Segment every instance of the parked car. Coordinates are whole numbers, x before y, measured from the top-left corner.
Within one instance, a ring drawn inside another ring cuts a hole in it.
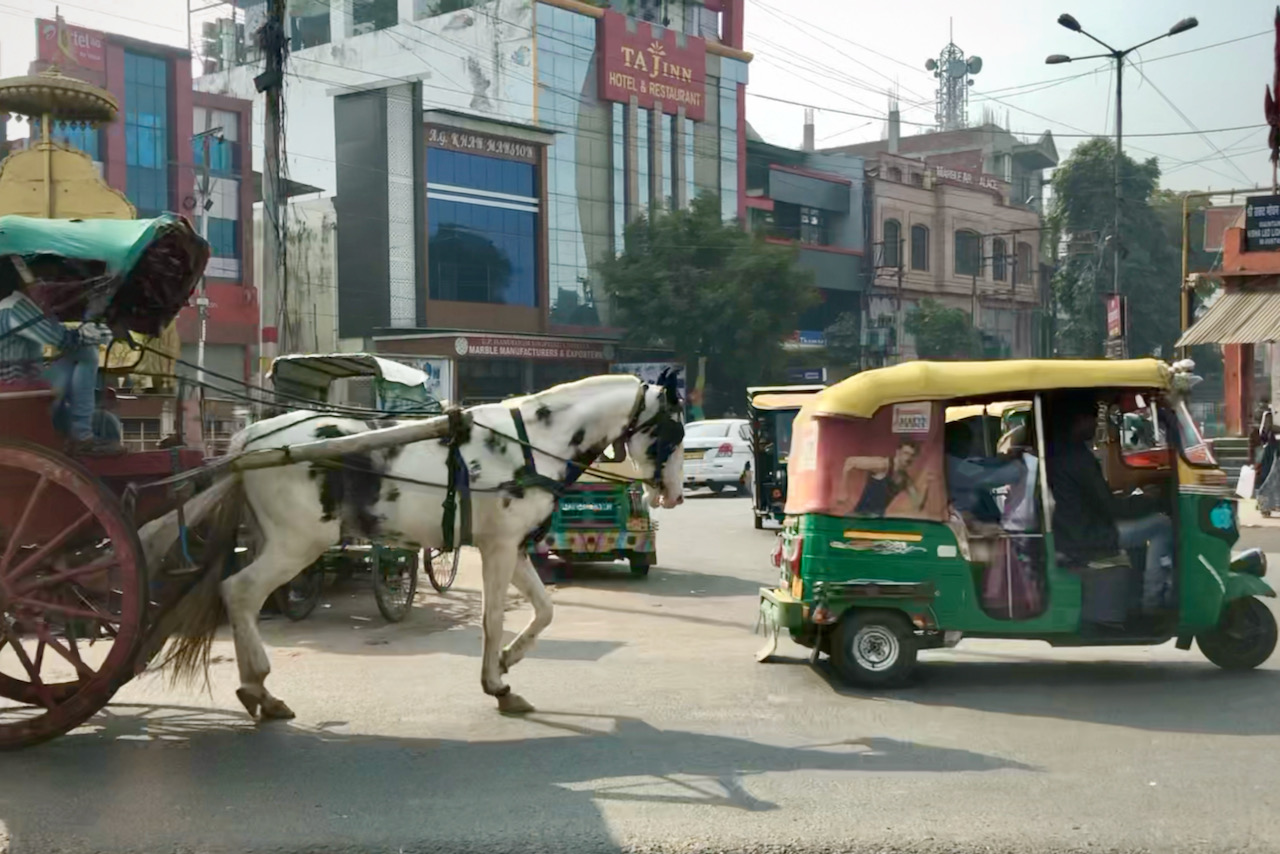
[[[749,421],[744,419],[715,419],[688,423],[685,428],[684,451],[684,485],[686,489],[706,487],[719,494],[728,486],[734,486],[739,494],[744,494],[750,489],[751,467],[753,456]]]

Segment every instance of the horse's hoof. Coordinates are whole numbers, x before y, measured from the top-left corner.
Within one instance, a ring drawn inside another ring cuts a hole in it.
[[[535,711],[534,706],[519,695],[512,693],[508,693],[498,698],[498,707],[501,714],[508,715],[520,715],[530,713]]]
[[[257,719],[260,705],[259,699],[253,694],[244,688],[236,689],[236,695],[239,700],[246,709],[251,718]]]
[[[263,720],[289,720],[295,718],[295,713],[282,701],[274,697],[270,697],[262,703],[262,716]]]

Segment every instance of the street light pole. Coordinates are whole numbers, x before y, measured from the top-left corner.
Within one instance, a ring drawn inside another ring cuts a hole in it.
[[[1098,58],[1109,58],[1115,61],[1116,91],[1116,126],[1113,181],[1114,185],[1114,221],[1112,235],[1114,265],[1113,274],[1113,294],[1120,294],[1120,239],[1122,204],[1121,173],[1121,162],[1123,153],[1122,118],[1122,79],[1123,69],[1127,56],[1134,51],[1160,39],[1182,33],[1198,26],[1198,20],[1194,17],[1185,18],[1177,22],[1166,32],[1123,50],[1117,50],[1085,30],[1073,16],[1063,13],[1056,21],[1063,27],[1086,36],[1106,49],[1106,53],[1077,57],[1055,54],[1046,58],[1046,64],[1059,64]]]

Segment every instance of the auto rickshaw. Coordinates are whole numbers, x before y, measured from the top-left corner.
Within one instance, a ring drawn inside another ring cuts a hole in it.
[[[274,359],[268,374],[282,407],[294,409],[311,405],[318,409],[332,408],[337,415],[407,417],[438,415],[443,405],[428,392],[427,377],[420,369],[392,360],[360,352],[317,355],[289,355]],[[415,595],[420,561],[417,551],[384,547],[379,544],[353,541],[327,552],[313,566],[274,593],[276,607],[292,620],[302,620],[314,610],[320,599],[326,571],[342,577],[367,567],[372,573],[375,599],[381,614],[390,622],[400,622],[409,612]],[[456,576],[460,553],[429,550],[426,566],[429,581],[440,593],[450,588]]]
[[[1034,639],[1057,646],[1154,645],[1173,639],[1183,651],[1195,643],[1211,662],[1230,671],[1256,668],[1270,657],[1278,640],[1275,614],[1258,598],[1276,596],[1265,580],[1266,556],[1256,549],[1232,558],[1238,536],[1236,497],[1188,411],[1185,397],[1197,380],[1188,361],[1170,366],[1157,360],[1027,361],[973,363],[909,363],[858,374],[812,397],[796,418],[788,467],[786,519],[772,556],[781,573],[779,586],[761,589],[759,624],[768,637],[758,659],[772,656],[781,629],[817,656],[826,652],[841,678],[859,685],[901,685],[912,673],[920,650],[952,646],[964,637]],[[1055,438],[1063,435],[1052,413],[1067,400],[1098,408],[1093,449],[1114,496],[1142,490],[1173,524],[1173,565],[1160,609],[1139,605],[1145,551],[1069,558],[1055,544],[1054,459],[1046,450],[1046,424]],[[949,478],[957,436],[946,419],[957,407],[1023,400],[1001,411],[1006,433],[999,442],[1023,472],[992,525],[957,512],[957,493]],[[1010,524],[1010,512],[1021,509],[1020,524]]]
[[[824,385],[799,385],[795,386],[760,387],[747,388],[748,414],[750,418],[754,459],[752,487],[754,526],[757,530],[762,529],[764,520],[769,517],[778,522],[783,521],[786,498],[786,466],[791,444],[792,422],[802,406],[810,397],[823,389]]]
[[[639,480],[621,482],[610,477],[632,478],[635,470],[626,458],[626,444],[618,441],[559,499],[545,535],[529,546],[529,553],[543,581],[553,581],[574,564],[627,561],[634,576],[645,577],[656,560],[656,540],[657,522],[651,517]]]

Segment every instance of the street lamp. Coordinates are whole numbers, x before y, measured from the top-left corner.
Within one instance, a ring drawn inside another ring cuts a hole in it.
[[[1120,271],[1120,230],[1121,208],[1122,106],[1122,72],[1126,57],[1134,51],[1160,39],[1185,32],[1198,26],[1198,20],[1194,17],[1184,18],[1176,23],[1166,32],[1123,50],[1117,50],[1085,30],[1072,15],[1063,13],[1056,21],[1063,27],[1086,36],[1106,49],[1106,53],[1075,57],[1059,54],[1050,55],[1046,59],[1046,64],[1054,65],[1089,59],[1102,58],[1112,59],[1115,63],[1116,77],[1116,148],[1114,162],[1114,176],[1115,218],[1112,237],[1114,256],[1113,293],[1119,293]]]

